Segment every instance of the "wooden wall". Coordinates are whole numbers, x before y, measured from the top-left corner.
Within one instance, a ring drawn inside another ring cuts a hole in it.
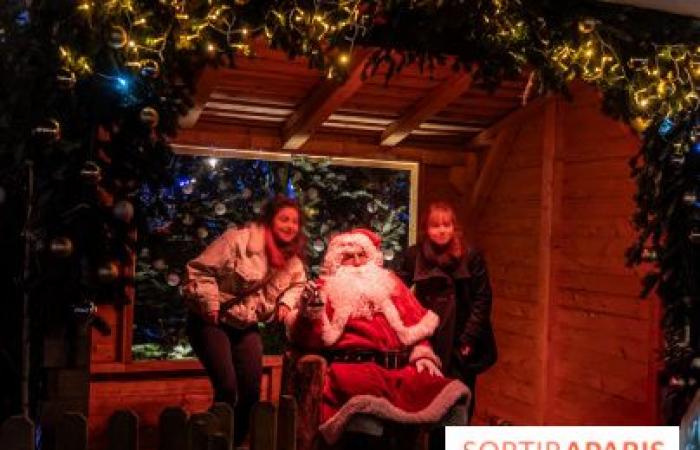
[[[629,220],[633,212],[634,183],[629,176],[628,160],[638,149],[638,139],[624,126],[601,114],[597,93],[582,86],[574,87],[574,103],[552,98],[531,107],[528,113],[499,130],[479,177],[495,179],[489,189],[482,189],[476,201],[476,237],[486,252],[495,294],[493,318],[500,355],[497,365],[479,379],[477,394],[477,419],[483,421],[494,416],[520,424],[639,425],[657,423],[656,352],[658,345],[658,300],[639,300],[641,272],[624,267],[624,252],[635,236]]]

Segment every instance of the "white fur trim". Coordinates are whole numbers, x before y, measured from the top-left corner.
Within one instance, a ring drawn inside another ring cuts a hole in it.
[[[409,363],[413,363],[421,359],[428,359],[437,365],[438,369],[442,366],[440,358],[436,355],[430,346],[426,345],[418,345],[414,347],[409,356]]]
[[[405,326],[391,298],[387,298],[381,306],[381,313],[383,313],[392,329],[396,332],[401,343],[407,346],[411,346],[420,341],[431,336],[439,323],[439,317],[429,309],[417,324],[410,326]],[[322,333],[322,337],[324,344],[329,346],[334,344],[340,337],[343,332],[351,311],[343,309],[335,309],[333,313],[333,320],[329,320],[325,311],[321,318],[323,322]]]
[[[354,414],[369,414],[383,420],[389,420],[400,423],[413,424],[428,424],[438,422],[459,399],[466,396],[468,403],[471,399],[471,394],[467,386],[458,380],[454,380],[445,386],[441,392],[435,397],[427,407],[420,411],[410,412],[398,408],[385,398],[369,395],[359,395],[352,398],[342,406],[339,411],[318,428],[328,444],[334,444],[341,436],[348,422]]]
[[[340,265],[342,260],[342,254],[348,247],[357,246],[361,247],[366,253],[370,261],[379,267],[383,266],[384,259],[383,252],[377,248],[368,236],[362,233],[354,233],[346,232],[333,237],[329,243],[327,251],[324,257],[322,266],[324,274],[333,274]]]

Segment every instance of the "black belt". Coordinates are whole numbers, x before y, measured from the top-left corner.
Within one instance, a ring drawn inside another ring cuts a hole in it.
[[[329,363],[361,363],[372,362],[381,366],[387,369],[398,369],[407,365],[409,361],[409,354],[405,351],[390,351],[384,352],[364,350],[337,350],[326,352],[324,355]]]

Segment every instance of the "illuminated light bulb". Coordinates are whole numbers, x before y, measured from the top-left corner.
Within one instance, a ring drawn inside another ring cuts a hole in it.
[[[342,65],[344,65],[348,64],[350,59],[348,55],[346,53],[342,53],[338,58],[338,62]]]
[[[209,43],[207,46],[207,51],[211,53],[214,53],[216,49],[216,48],[213,43]]]
[[[91,8],[91,4],[89,3],[81,3],[77,8],[78,10],[83,11],[89,11]]]
[[[207,159],[207,161],[208,165],[212,168],[216,168],[217,164],[218,166],[219,161],[218,159],[214,157],[211,157]]]
[[[247,36],[249,32],[247,28],[243,28],[241,31],[241,33],[243,36]]]
[[[134,47],[135,49],[136,45],[135,41],[131,40],[130,42],[129,40],[128,46],[133,49]]]
[[[594,31],[594,30],[596,26],[596,21],[592,19],[587,19],[580,22],[579,21],[578,27],[579,31],[584,34],[588,34]]]
[[[138,18],[134,23],[135,26],[145,25],[147,22],[146,18]]]

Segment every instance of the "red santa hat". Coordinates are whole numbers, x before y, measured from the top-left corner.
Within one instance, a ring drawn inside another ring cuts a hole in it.
[[[341,263],[345,251],[351,247],[359,246],[364,250],[369,259],[368,263],[373,263],[380,267],[383,265],[383,254],[381,250],[381,237],[376,233],[371,230],[364,228],[357,228],[350,231],[339,234],[333,237],[329,243],[323,264],[323,269],[326,274],[333,274]]]

